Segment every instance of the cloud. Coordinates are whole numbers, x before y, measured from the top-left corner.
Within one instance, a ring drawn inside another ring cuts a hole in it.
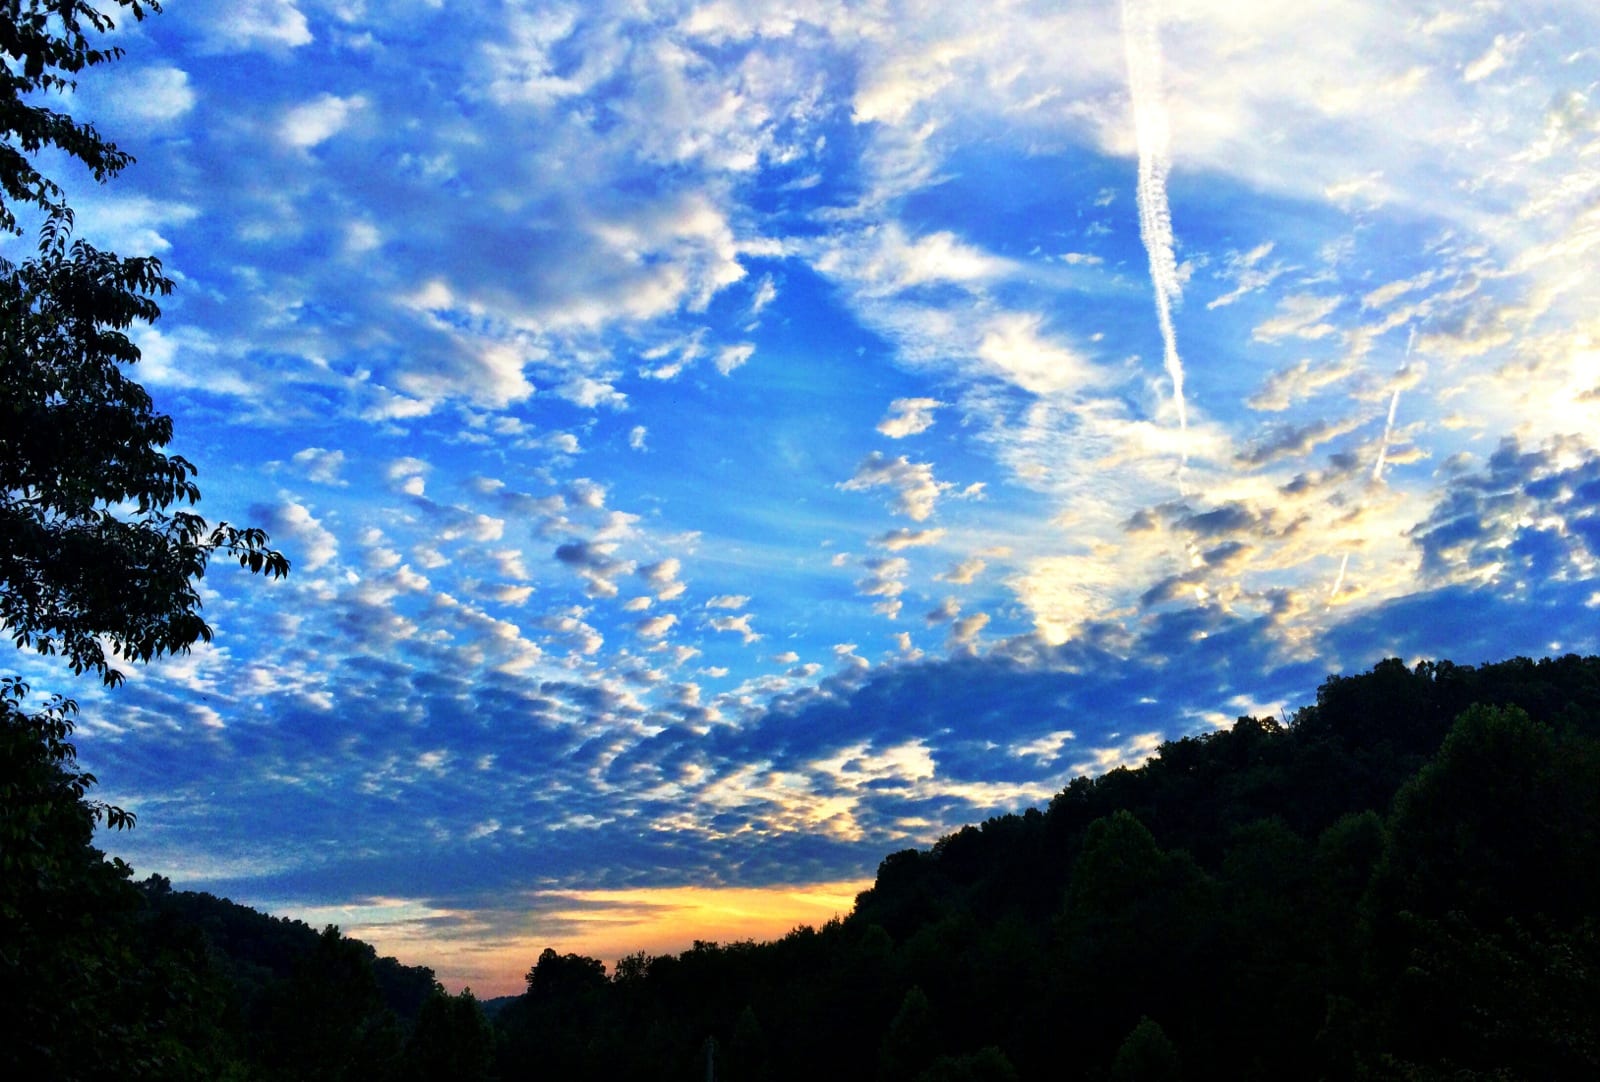
[[[263,46],[294,48],[310,44],[313,40],[306,18],[298,9],[295,0],[238,0],[226,9],[203,12],[197,16],[205,30],[211,47],[224,52],[242,51]]]
[[[678,621],[678,617],[674,614],[667,613],[642,620],[635,625],[636,634],[641,638],[651,640],[658,640],[664,637]]]
[[[890,459],[878,452],[871,452],[858,466],[854,476],[836,486],[845,491],[862,491],[878,487],[888,487],[894,491],[892,510],[919,522],[924,521],[932,515],[939,494],[952,486],[935,480],[931,463],[911,463],[906,455]]]
[[[1041,317],[1014,313],[995,318],[986,325],[976,348],[977,355],[1014,384],[1037,395],[1076,391],[1095,381],[1093,368],[1082,355],[1072,349],[1051,343],[1040,334]]]
[[[1356,419],[1314,421],[1303,425],[1278,425],[1270,427],[1265,433],[1236,455],[1236,461],[1241,465],[1257,467],[1285,458],[1303,456],[1322,444],[1347,434],[1360,424]]]
[[[1348,359],[1330,363],[1318,364],[1304,358],[1291,367],[1271,373],[1258,391],[1247,399],[1247,404],[1253,409],[1265,411],[1283,411],[1300,400],[1311,396],[1328,387],[1347,379],[1357,371],[1356,365]]]
[[[712,617],[707,623],[710,628],[720,633],[735,633],[740,634],[745,645],[750,645],[760,640],[762,636],[751,629],[751,622],[754,614],[745,613],[737,616],[724,616]]]
[[[100,108],[115,118],[141,125],[157,125],[178,120],[195,108],[196,95],[188,73],[180,68],[168,65],[154,65],[131,70],[118,76],[115,93],[107,96]]]
[[[951,624],[949,647],[952,651],[975,650],[979,634],[992,621],[988,614],[982,612],[955,619]]]
[[[1503,34],[1497,34],[1486,51],[1463,68],[1462,75],[1463,81],[1469,83],[1479,82],[1503,68],[1509,61],[1523,40],[1521,34],[1509,37]]]
[[[756,347],[748,342],[735,345],[731,345],[719,350],[714,362],[716,369],[724,376],[730,375],[734,370],[743,366],[753,355]]]
[[[273,538],[275,544],[281,545],[295,567],[307,572],[320,570],[334,561],[340,552],[336,536],[323,525],[304,504],[288,499],[274,505],[252,507],[252,516]]]
[[[902,557],[873,557],[861,561],[868,574],[856,583],[857,591],[864,596],[890,599],[897,598],[905,589],[904,578],[910,569],[909,561]],[[898,612],[898,606],[893,611]]]
[[[890,438],[899,439],[924,432],[934,424],[933,411],[946,404],[936,399],[923,397],[894,399],[890,404],[889,412],[877,426],[877,431]]]
[[[1256,341],[1271,343],[1290,336],[1310,340],[1322,339],[1337,333],[1337,329],[1324,319],[1340,306],[1341,301],[1338,297],[1297,294],[1285,298],[1280,302],[1278,314],[1256,326],[1251,333]]]
[[[912,239],[898,222],[890,222],[873,226],[824,253],[817,261],[818,268],[829,275],[847,275],[873,294],[886,295],[942,283],[977,284],[999,277],[1011,271],[1011,264],[962,241],[950,232],[942,231]]]
[[[1243,297],[1270,286],[1290,269],[1278,261],[1263,267],[1262,262],[1271,254],[1275,246],[1274,242],[1267,241],[1245,253],[1229,252],[1225,259],[1224,268],[1218,276],[1235,283],[1234,289],[1207,302],[1207,309],[1212,310],[1229,305]]]
[[[687,586],[676,578],[681,570],[681,562],[675,557],[669,557],[660,561],[639,567],[638,574],[643,578],[658,600],[663,601],[673,600],[682,595]]]
[[[349,483],[340,479],[339,474],[345,462],[345,453],[341,450],[331,450],[319,447],[309,447],[295,453],[292,457],[294,464],[302,470],[308,480],[321,484],[343,487]]]
[[[588,540],[578,540],[559,545],[553,554],[559,562],[571,568],[587,582],[586,594],[594,598],[614,598],[620,592],[615,580],[634,570],[634,562],[615,558],[616,544],[608,542],[595,542]]]
[[[871,544],[894,551],[900,551],[908,548],[923,547],[936,544],[942,540],[946,532],[942,529],[916,530],[905,528],[896,528],[872,540]]]
[[[279,125],[279,136],[286,145],[299,149],[310,149],[328,140],[345,128],[354,114],[366,107],[366,100],[359,95],[345,98],[325,93],[315,99],[292,108],[285,113]]]
[[[395,489],[411,496],[420,497],[424,495],[426,475],[432,470],[431,464],[417,457],[407,456],[391,461],[385,471],[386,478]]]
[[[575,653],[586,655],[595,655],[604,644],[604,636],[597,630],[582,619],[583,611],[579,610],[572,613],[550,615],[541,619],[540,626]]]
[[[936,576],[940,580],[954,584],[969,585],[986,569],[987,563],[983,558],[973,557],[954,565],[946,571]]]

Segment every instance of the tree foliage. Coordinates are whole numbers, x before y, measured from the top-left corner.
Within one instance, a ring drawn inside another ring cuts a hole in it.
[[[121,48],[97,48],[90,34],[102,34],[115,27],[109,8],[121,8],[137,20],[161,10],[159,0],[114,0],[96,5],[89,0],[0,0],[0,49],[11,62],[0,69],[0,229],[21,234],[15,204],[28,204],[50,213],[66,208],[62,186],[39,170],[31,156],[53,147],[80,161],[99,182],[113,177],[133,159],[100,135],[96,129],[38,102],[38,95],[68,92],[76,87],[76,76],[87,68],[120,57]]]
[[[172,422],[127,371],[141,356],[128,331],[160,317],[157,298],[170,294],[172,283],[155,257],[125,257],[72,237],[74,216],[60,182],[42,173],[35,156],[50,148],[78,161],[98,182],[112,178],[133,159],[92,127],[42,103],[74,88],[80,72],[120,56],[120,48],[96,46],[94,37],[113,28],[107,9],[141,19],[161,6],[148,0],[95,4],[82,0],[0,0],[0,214],[0,229],[23,236],[27,219],[37,221],[36,255],[18,264],[0,257],[0,619],[17,644],[64,657],[76,673],[94,672],[111,684],[121,680],[112,660],[148,661],[210,639],[196,584],[219,551],[253,572],[281,578],[289,564],[259,529],[210,524],[187,507],[200,499],[194,464],[162,450],[172,441]]]

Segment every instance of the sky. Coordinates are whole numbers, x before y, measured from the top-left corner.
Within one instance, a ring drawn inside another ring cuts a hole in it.
[[[126,254],[155,253],[178,283],[134,370],[177,426],[173,450],[198,464],[207,517],[266,527],[294,570],[276,584],[218,565],[204,583],[214,643],[142,668],[110,692],[33,656],[14,659],[36,687],[80,700],[80,758],[139,826],[101,841],[144,873],[349,932],[482,994],[512,993],[545,945],[603,958],[781,933],[846,911],[884,856],[992,816],[1043,805],[1074,776],[1139,762],[1162,741],[1310,703],[1321,680],[1392,656],[1479,661],[1597,650],[1600,477],[1600,6],[1573,2],[916,2],[169,0],[164,14],[115,32],[125,58],[87,73],[67,104],[139,159],[103,189],[64,170],[82,236]]]

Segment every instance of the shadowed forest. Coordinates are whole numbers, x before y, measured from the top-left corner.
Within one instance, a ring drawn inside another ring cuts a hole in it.
[[[918,1082],[1024,1079],[1592,1079],[1600,1069],[1600,876],[1600,657],[1468,666],[1388,660],[1364,675],[1332,678],[1288,721],[1242,717],[1230,729],[1165,743],[1146,765],[1074,781],[1046,807],[964,828],[931,847],[889,854],[848,917],[767,943],[700,943],[677,956],[630,955],[610,974],[599,960],[547,950],[531,963],[524,995],[487,1004],[444,992],[430,970],[379,957],[364,943],[134,875],[91,845],[96,810],[70,760],[41,754],[40,732],[64,740],[62,708],[27,716],[7,693],[4,757],[6,872],[0,892],[5,1054],[10,1077],[213,1079],[852,1079]]]

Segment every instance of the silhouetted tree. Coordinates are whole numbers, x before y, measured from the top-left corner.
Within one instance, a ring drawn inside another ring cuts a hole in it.
[[[373,970],[373,951],[367,944],[344,937],[336,926],[330,925],[320,934],[314,950],[297,961],[292,978],[279,990],[271,1011],[264,1057],[287,1078],[324,1082],[392,1077],[398,1065],[402,1038],[394,1015],[384,1007]]]
[[[1178,1051],[1159,1024],[1145,1016],[1133,1029],[1119,1047],[1112,1064],[1111,1082],[1179,1082],[1182,1076]]]
[[[32,714],[23,708],[28,688],[17,680],[0,680],[0,1004],[0,1077],[23,1079],[182,1079],[215,1077],[222,1067],[216,1020],[204,1002],[203,974],[185,967],[167,950],[168,938],[138,924],[143,900],[124,861],[107,858],[92,843],[97,821],[119,828],[132,821],[129,814],[88,797],[96,778],[78,767],[70,737],[75,704],[58,697]]]
[[[491,1077],[494,1057],[493,1031],[480,1005],[469,988],[452,997],[436,986],[433,995],[424,1003],[405,1048],[406,1078],[412,1082],[483,1082]]]
[[[1016,1070],[1002,1051],[992,1046],[987,1046],[974,1053],[956,1056],[941,1056],[918,1077],[918,1082],[1018,1082]]]
[[[880,1047],[878,1057],[878,1078],[884,1082],[910,1082],[931,1062],[938,1050],[937,1035],[932,1007],[926,995],[919,986],[913,985],[906,993]]]

